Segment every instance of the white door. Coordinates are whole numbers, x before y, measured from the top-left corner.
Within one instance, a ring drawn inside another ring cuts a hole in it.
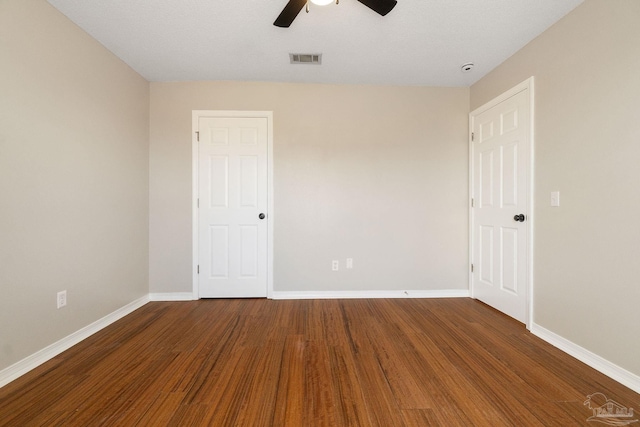
[[[199,193],[198,226],[198,293],[201,298],[267,297],[267,224],[268,220],[267,159],[268,118],[223,118],[199,117],[198,122],[199,141],[198,154]]]
[[[472,139],[471,143],[472,163],[472,267],[471,284],[474,297],[524,323],[528,322],[529,231],[530,151],[530,90],[528,86],[510,95],[506,94],[500,102],[489,104],[471,113]]]

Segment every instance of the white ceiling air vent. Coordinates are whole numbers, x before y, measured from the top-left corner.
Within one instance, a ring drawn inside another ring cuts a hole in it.
[[[294,53],[290,53],[290,64],[302,64],[321,65],[322,54],[310,54]]]

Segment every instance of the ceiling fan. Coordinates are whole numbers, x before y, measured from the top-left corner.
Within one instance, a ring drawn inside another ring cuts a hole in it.
[[[298,14],[306,4],[308,12],[308,0],[290,0],[275,21],[273,25],[286,28],[290,26]],[[381,15],[384,16],[392,10],[397,3],[397,0],[357,0],[361,3]],[[333,2],[333,0],[326,1],[315,1],[311,0],[312,2],[323,5]],[[337,4],[339,0],[336,1]]]

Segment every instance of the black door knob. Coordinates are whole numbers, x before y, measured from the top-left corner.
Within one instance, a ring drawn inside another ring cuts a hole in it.
[[[258,217],[260,218],[258,219],[262,219],[261,220],[265,218],[267,216],[263,213],[260,213]]]
[[[523,214],[519,214],[514,216],[514,220],[518,222],[524,222],[525,220],[525,215]]]

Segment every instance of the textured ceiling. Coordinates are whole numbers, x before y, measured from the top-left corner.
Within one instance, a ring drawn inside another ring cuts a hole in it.
[[[397,6],[384,18],[355,0],[340,0],[339,5],[317,6],[312,4],[310,13],[301,12],[290,28],[279,28],[271,25],[288,0],[47,0],[53,5],[149,81],[239,80],[260,81],[438,86],[470,86],[582,2],[584,0],[398,0]],[[288,53],[323,53],[322,66],[290,65]],[[476,63],[471,73],[461,73],[460,66],[467,62]]]

